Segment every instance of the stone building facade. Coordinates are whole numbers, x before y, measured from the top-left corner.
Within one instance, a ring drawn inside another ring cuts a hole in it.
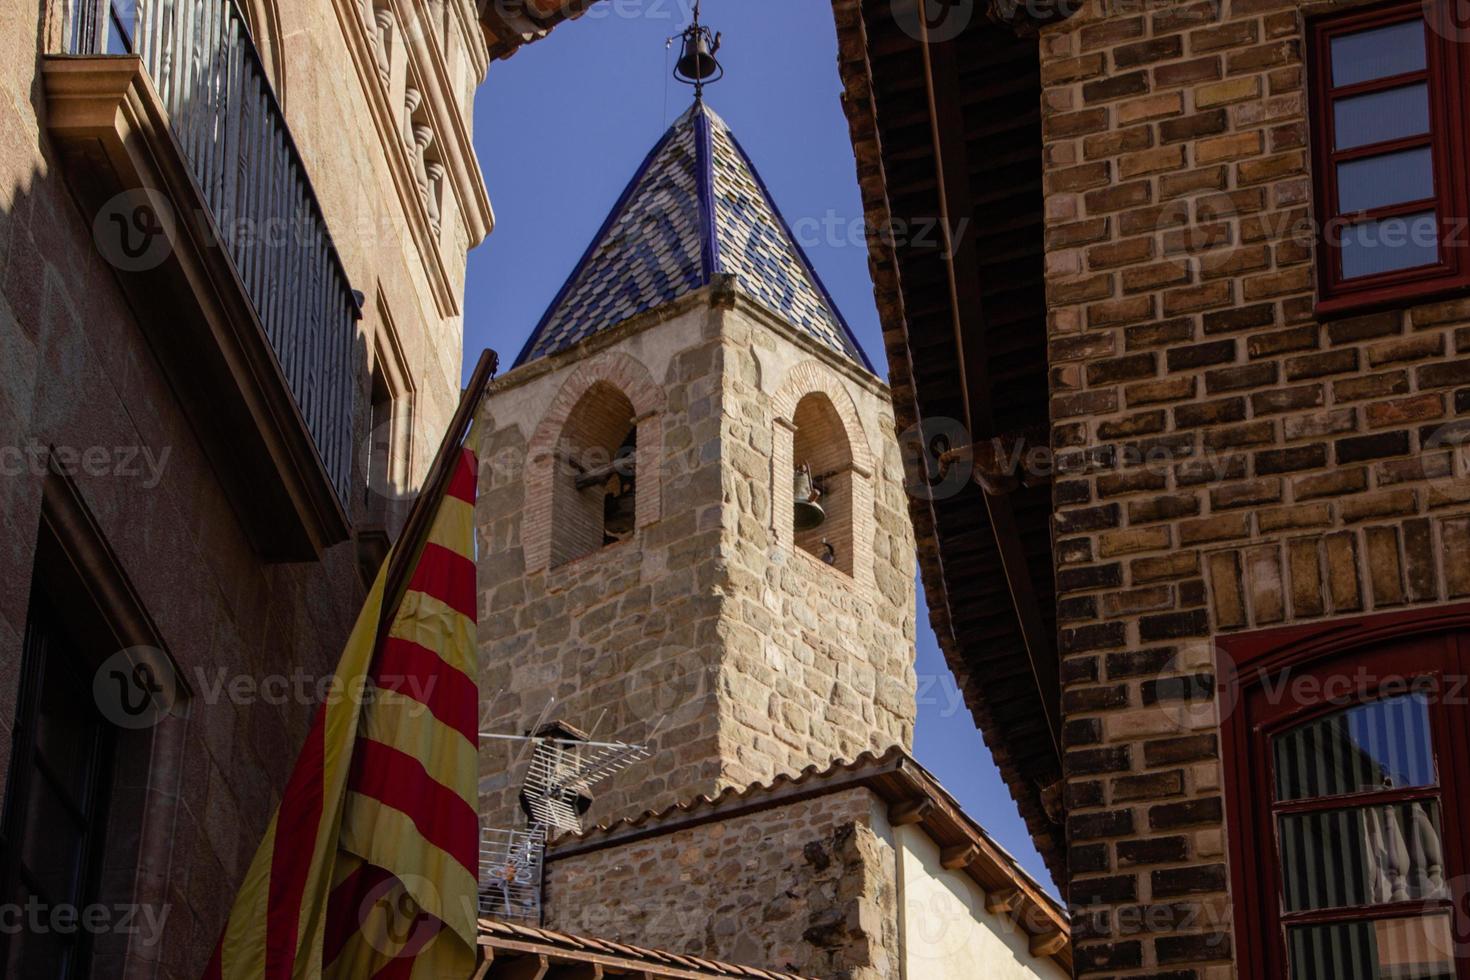
[[[977,975],[1055,980],[1070,975],[1071,949],[1061,907],[1015,865],[907,753],[898,748],[841,762],[608,823],[558,840],[546,855],[547,926],[615,942],[646,943],[696,956],[743,963],[804,976],[863,980],[922,975],[930,980],[960,980]]]
[[[741,963],[761,964],[805,976],[889,977],[895,975],[900,958],[895,856],[882,802],[862,788],[795,805],[675,831],[651,840],[551,861],[546,888],[549,927],[572,933],[614,939],[633,937],[652,946]],[[755,895],[765,895],[759,915],[752,914]]]
[[[1168,5],[1088,4],[1040,35],[1046,198],[1046,261],[1054,443],[1057,453],[1055,540],[1063,676],[1071,903],[1077,915],[1078,975],[1229,976],[1254,923],[1234,922],[1233,909],[1273,900],[1243,891],[1240,863],[1256,856],[1243,845],[1248,809],[1227,820],[1227,785],[1251,765],[1221,742],[1221,724],[1241,717],[1242,649],[1231,634],[1451,604],[1470,598],[1470,477],[1462,444],[1470,406],[1470,299],[1393,300],[1350,316],[1319,313],[1321,263],[1329,260],[1317,237],[1310,132],[1324,108],[1311,105],[1310,29],[1316,17],[1362,5],[1232,0]],[[1258,958],[1238,975],[1277,975]]]
[[[675,125],[655,150],[516,366],[492,385],[482,414],[482,458],[488,468],[479,506],[482,680],[490,730],[522,735],[553,719],[602,738],[650,744],[656,761],[601,790],[592,817],[611,819],[911,741],[914,712],[911,537],[904,515],[891,413],[883,385],[867,370],[799,258],[723,122],[700,106]],[[713,229],[724,266],[708,275],[696,268],[680,289],[637,297],[625,319],[604,312],[600,278],[657,284],[637,266],[646,245],[624,229],[671,226],[679,252],[659,257],[658,280],[675,281],[670,264],[701,261],[698,235],[699,179],[708,180],[722,211]],[[791,486],[798,453],[819,463],[827,508],[851,515],[819,528],[831,549],[795,538]],[[515,824],[518,769],[493,744],[482,752],[482,816],[494,826]],[[603,484],[577,486],[578,477],[618,458],[629,459],[636,498],[618,539],[604,525]],[[787,320],[766,306],[768,286],[745,266],[757,249],[771,250],[801,282],[791,292],[812,311],[788,305]],[[708,128],[714,170],[702,173],[692,148],[696,126]],[[764,223],[752,231],[735,223],[736,208]],[[581,334],[558,338],[559,324],[572,324]]]
[[[488,48],[473,5],[461,0],[145,3],[100,5],[111,24],[78,22],[95,3],[7,3],[0,16],[0,455],[0,537],[7,569],[0,599],[0,776],[7,788],[5,899],[28,893],[15,876],[26,861],[81,858],[83,887],[45,896],[50,905],[130,903],[151,929],[110,930],[87,943],[7,934],[0,973],[54,976],[59,955],[90,957],[92,976],[197,977],[210,955],[237,884],[268,822],[316,701],[362,598],[361,573],[372,571],[403,515],[399,504],[418,486],[459,395],[465,253],[490,230],[492,213],[469,139],[472,94],[487,70]],[[252,141],[213,144],[241,183],[215,183],[203,176],[202,131],[185,126],[207,104],[161,71],[167,19],[184,15],[219,28],[170,64],[196,70],[234,56],[232,82],[253,81],[249,110],[242,89],[208,108],[226,127],[250,121]],[[82,826],[21,818],[43,792],[41,768],[67,765],[45,733],[57,683],[70,691],[59,724],[98,741],[70,764],[97,773],[76,801]],[[223,195],[289,165],[297,212],[273,239],[262,197]],[[291,340],[330,322],[333,360],[309,381],[290,366]],[[269,292],[243,261],[246,226],[262,269],[294,247],[299,265],[280,269]],[[158,252],[115,234],[168,218]],[[126,685],[138,676],[165,689],[155,697]],[[303,305],[273,313],[288,298]]]
[[[915,712],[913,547],[889,391],[873,374],[738,143],[720,118],[699,100],[654,147],[509,372],[492,383],[474,429],[483,469],[477,511],[483,723],[491,734],[643,744],[648,755],[589,788],[579,830],[551,826],[536,900],[485,879],[486,935],[502,920],[591,947],[664,949],[703,970],[722,963],[822,978],[971,977],[977,963],[997,977],[1066,976],[1070,929],[1059,907],[974,825],[909,755]],[[544,746],[491,737],[481,743],[481,822],[491,849],[529,822],[519,794]],[[812,483],[824,518],[812,521]]]

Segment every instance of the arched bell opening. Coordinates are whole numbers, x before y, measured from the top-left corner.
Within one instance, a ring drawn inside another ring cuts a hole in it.
[[[798,403],[794,414],[793,459],[795,467],[792,477],[794,543],[802,550],[848,575],[854,572],[853,521],[853,461],[851,444],[840,414],[825,393],[815,392],[806,395]]]
[[[631,538],[636,530],[637,455],[638,433],[633,405],[621,391],[607,382],[598,382],[585,391],[569,414],[557,445],[557,465],[553,473],[551,565],[560,565]]]

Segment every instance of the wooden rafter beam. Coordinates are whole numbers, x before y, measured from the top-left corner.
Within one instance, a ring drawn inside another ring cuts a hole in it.
[[[934,802],[925,796],[917,799],[896,803],[889,808],[888,815],[889,823],[894,827],[912,825],[922,822],[934,809]]]
[[[1029,943],[1029,948],[1032,955],[1039,957],[1049,957],[1054,955],[1066,945],[1068,938],[1063,932],[1057,930],[1032,936]]]
[[[955,870],[965,868],[978,858],[980,854],[980,848],[976,844],[967,842],[943,848],[941,854],[941,866],[948,870]]]
[[[1008,888],[1000,890],[988,892],[986,898],[985,905],[988,912],[994,915],[1006,914],[1013,910],[1021,899],[1020,889]]]

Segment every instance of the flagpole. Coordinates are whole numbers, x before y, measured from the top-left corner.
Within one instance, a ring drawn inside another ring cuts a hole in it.
[[[437,504],[444,495],[459,459],[458,451],[490,380],[498,368],[498,353],[488,348],[482,352],[438,449],[425,481],[412,507],[392,553],[386,575],[384,598],[377,636],[379,647],[393,621],[415,565],[429,533]]]

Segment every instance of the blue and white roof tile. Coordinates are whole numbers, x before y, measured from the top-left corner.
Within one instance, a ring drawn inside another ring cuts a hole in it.
[[[821,344],[873,370],[751,163],[723,120],[699,102],[669,129],[650,153],[524,347],[517,364],[565,350],[595,334],[707,285],[716,274],[734,274],[737,288]]]

